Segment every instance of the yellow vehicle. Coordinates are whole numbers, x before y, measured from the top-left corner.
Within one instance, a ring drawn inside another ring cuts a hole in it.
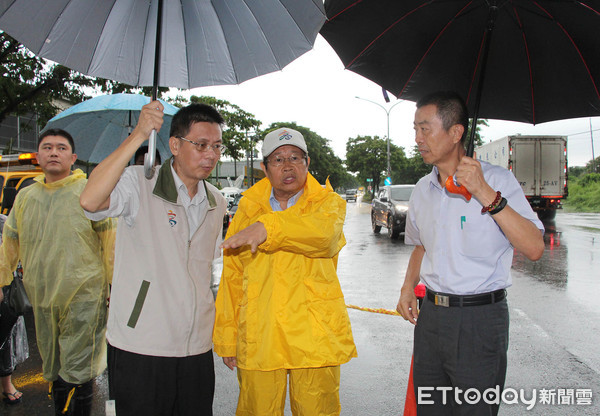
[[[34,178],[43,173],[37,162],[36,156],[33,152],[16,155],[0,155],[0,213],[7,215],[12,207],[17,193],[22,189],[34,183]]]

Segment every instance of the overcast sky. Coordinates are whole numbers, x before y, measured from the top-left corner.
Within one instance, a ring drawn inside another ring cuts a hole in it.
[[[359,135],[386,136],[388,118],[384,109],[372,103],[354,97],[358,96],[376,102],[388,109],[398,102],[390,94],[391,102],[387,105],[383,98],[381,88],[376,84],[344,68],[340,60],[326,41],[319,35],[314,49],[297,59],[281,71],[256,78],[240,85],[199,88],[191,90],[191,94],[213,96],[230,102],[253,114],[264,123],[263,128],[273,122],[293,121],[310,129],[330,141],[330,145],[340,158],[345,159],[345,147],[347,139]],[[547,134],[568,136],[568,157],[570,166],[582,166],[593,158],[590,131],[590,118],[583,118],[544,123],[535,126],[523,123],[489,120],[490,126],[483,129],[484,140],[488,141],[514,134]],[[391,142],[410,152],[414,144],[413,121],[415,106],[413,102],[405,101],[398,104],[390,111],[389,122]],[[593,117],[591,122],[594,139],[594,154],[597,158],[600,154],[600,117]]]

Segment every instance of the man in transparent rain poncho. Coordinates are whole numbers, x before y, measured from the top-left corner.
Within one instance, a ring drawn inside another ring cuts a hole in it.
[[[52,383],[53,394],[56,414],[91,415],[93,379],[104,370],[106,363],[106,349],[105,334],[109,277],[112,273],[114,229],[112,220],[91,221],[86,218],[79,203],[80,194],[87,181],[82,170],[70,171],[76,157],[72,136],[61,130],[50,130],[40,135],[37,159],[45,175],[38,176],[34,184],[20,191],[4,227],[3,243],[0,249],[0,287],[10,283],[19,258],[23,267],[23,281],[34,311],[37,343],[43,364],[43,377]]]

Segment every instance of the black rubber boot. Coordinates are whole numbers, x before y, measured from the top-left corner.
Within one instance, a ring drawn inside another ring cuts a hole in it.
[[[69,395],[70,391],[78,386],[68,383],[59,377],[56,381],[53,382],[52,389],[52,396],[54,401],[55,411],[55,415],[58,416],[70,415],[69,408],[73,406],[70,404],[67,408],[67,403],[69,400]]]
[[[71,407],[73,408],[72,416],[90,416],[91,414],[93,399],[93,379],[81,385],[77,386]]]

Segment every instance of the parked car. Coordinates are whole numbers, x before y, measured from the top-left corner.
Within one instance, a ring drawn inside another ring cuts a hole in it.
[[[225,197],[228,203],[231,203],[236,197],[240,198],[239,197],[242,191],[242,189],[235,187],[225,187],[220,190],[221,194]]]
[[[371,213],[371,217],[372,229],[374,233],[379,233],[382,227],[386,227],[388,232],[388,236],[393,239],[398,238],[399,235],[405,231],[406,220],[409,200],[415,185],[390,185],[382,188],[372,202]]]
[[[237,194],[228,202],[228,206],[223,220],[223,233],[225,234],[237,210],[239,202],[242,197],[242,194]]]
[[[345,197],[346,201],[351,201],[352,199],[355,203],[357,200],[357,196],[358,192],[357,189],[348,189],[347,191],[346,189]]]

